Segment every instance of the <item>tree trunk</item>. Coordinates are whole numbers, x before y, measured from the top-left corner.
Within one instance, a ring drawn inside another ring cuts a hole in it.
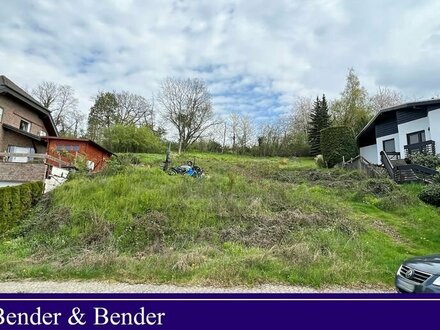
[[[222,153],[224,153],[226,140],[226,128],[227,130],[226,121],[224,127],[223,142],[222,149]]]
[[[181,154],[182,150],[182,141],[183,140],[179,139],[178,152],[179,156]]]

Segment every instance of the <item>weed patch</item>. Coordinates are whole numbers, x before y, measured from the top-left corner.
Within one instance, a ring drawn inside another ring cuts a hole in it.
[[[165,246],[166,233],[167,233],[169,226],[169,222],[167,217],[165,214],[155,211],[153,211],[146,214],[135,217],[130,225],[128,225],[123,235],[119,238],[122,249],[132,252],[145,252],[149,251],[154,252],[159,252],[163,250]]]
[[[189,154],[173,157],[174,165],[191,160],[206,170],[207,176],[201,180],[178,176],[169,176],[160,169],[164,155],[137,154],[125,157],[130,163],[135,158],[136,166],[117,164],[107,172],[97,175],[78,175],[40,200],[18,226],[0,240],[0,274],[2,279],[41,278],[46,279],[108,279],[135,282],[174,283],[216,285],[250,285],[258,283],[283,283],[318,286],[328,284],[357,285],[373,284],[392,285],[394,273],[401,261],[412,255],[433,253],[440,244],[439,209],[424,204],[416,197],[424,188],[421,184],[398,186],[387,179],[370,179],[362,173],[340,169],[317,169],[313,159],[303,159],[238,157],[233,155]]]

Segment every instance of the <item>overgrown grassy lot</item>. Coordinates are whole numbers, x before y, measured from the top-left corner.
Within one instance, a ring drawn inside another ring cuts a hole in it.
[[[164,155],[142,155],[142,166],[128,168],[117,174],[75,178],[43,198],[17,228],[3,236],[0,245],[0,276],[2,280],[26,278],[47,279],[113,279],[119,281],[223,286],[274,283],[317,286],[330,285],[356,286],[371,285],[391,287],[395,273],[401,261],[410,256],[438,252],[440,245],[440,215],[438,209],[424,204],[416,197],[422,185],[397,186],[388,179],[370,179],[359,173],[335,169],[316,169],[312,159],[253,158],[225,155],[191,154],[173,160],[175,164],[191,159],[206,170],[207,176],[202,179],[168,175],[159,168]]]

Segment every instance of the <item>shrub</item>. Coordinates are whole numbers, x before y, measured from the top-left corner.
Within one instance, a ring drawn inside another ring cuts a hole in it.
[[[309,156],[310,152],[310,148],[307,134],[306,134],[302,132],[297,132],[292,135],[289,143],[287,147],[288,148],[288,152],[291,156],[292,155],[299,157],[302,157]]]
[[[12,220],[14,222],[20,217],[22,209],[22,206],[20,197],[20,193],[21,187],[19,186],[12,186],[10,187],[9,188],[11,193],[10,195],[9,206],[10,204],[9,211],[9,215],[10,219],[8,220]]]
[[[136,155],[131,153],[128,153],[124,154],[118,154],[117,158],[116,158],[120,165],[137,165],[141,163],[139,156]]]
[[[398,210],[403,205],[410,205],[415,202],[415,197],[408,193],[404,191],[400,190],[394,190],[393,193],[378,199],[377,203],[375,205],[380,209],[384,211],[391,211]]]
[[[440,184],[431,184],[433,185],[426,186],[419,195],[419,198],[424,202],[428,204],[440,207]]]
[[[395,190],[396,190],[397,186],[392,180],[386,179],[368,179],[363,183],[362,188],[363,192],[366,193],[373,195],[377,197],[382,197],[388,195]]]
[[[146,126],[138,127],[131,125],[124,125],[116,124],[104,130],[104,139],[103,143],[105,147],[115,152],[137,152],[156,153],[164,151],[164,143],[151,128]]]
[[[322,168],[326,167],[326,164],[322,155],[317,155],[314,160],[315,160],[316,165],[320,168]]]
[[[410,159],[412,163],[427,167],[433,169],[437,169],[440,165],[440,157],[439,155],[435,155],[422,153],[415,153],[410,156]]]
[[[85,156],[80,154],[79,154],[75,157],[74,162],[74,164],[78,171],[83,173],[88,172],[90,171],[88,166],[88,162]]]
[[[120,239],[121,247],[131,251],[144,251],[148,250],[156,252],[161,250],[165,244],[165,235],[169,226],[168,219],[166,215],[160,212],[152,211],[134,218],[133,222],[125,228],[124,234]]]
[[[44,185],[42,181],[35,181],[37,182],[28,183],[28,184],[30,187],[31,193],[32,205],[35,205],[38,198],[43,194],[44,190]]]
[[[105,166],[99,175],[108,176],[115,175],[127,169],[129,165],[137,165],[141,163],[139,156],[129,153],[125,154],[120,154],[117,156],[113,156],[107,161]]]
[[[24,184],[22,184],[19,190],[20,195],[21,207],[23,209],[28,209],[31,207],[32,199],[30,184],[26,183]]]
[[[347,160],[354,157],[358,154],[358,151],[355,138],[351,130],[347,127],[343,126],[337,127],[332,127],[321,130],[321,149],[324,160],[329,167],[333,167],[342,161],[344,157]]]
[[[32,183],[27,183],[16,186],[12,186],[0,188],[0,234],[1,234],[15,226],[29,208],[36,203],[37,200],[41,195],[43,191],[43,182],[30,182]]]

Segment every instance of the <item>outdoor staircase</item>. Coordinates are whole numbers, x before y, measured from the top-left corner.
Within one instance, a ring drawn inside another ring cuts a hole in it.
[[[421,181],[412,169],[406,169],[404,170],[397,170],[395,174],[395,181],[399,183],[412,182],[414,182]]]
[[[391,178],[398,183],[417,182],[423,182],[428,183],[432,182],[430,179],[432,176],[438,174],[438,172],[429,168],[422,166],[414,164],[407,164],[405,160],[400,159],[396,160],[390,160],[387,154],[383,150],[380,154],[382,163]]]
[[[406,160],[399,159],[397,160],[392,160],[390,161],[394,168],[394,180],[399,183],[411,182],[415,182],[420,181],[420,180],[412,168],[408,168],[404,166],[409,165],[404,161]],[[399,167],[403,167],[400,170]]]

